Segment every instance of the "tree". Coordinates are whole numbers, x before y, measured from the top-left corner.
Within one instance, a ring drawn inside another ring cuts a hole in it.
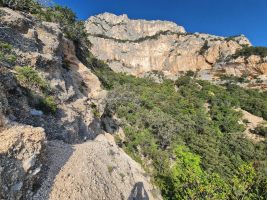
[[[174,197],[169,199],[225,199],[229,192],[228,186],[226,184],[217,174],[213,174],[209,175],[202,170],[201,165],[201,159],[198,155],[191,153],[187,147],[183,146],[178,146],[175,150],[176,160],[171,170],[170,178],[171,182],[171,189],[170,193],[174,192]]]
[[[252,192],[253,187],[255,182],[256,174],[252,164],[244,164],[239,167],[238,171],[232,180],[232,190],[231,195],[233,199],[248,199],[246,200],[252,199],[256,199],[255,193]]]
[[[0,0],[0,5],[2,6],[11,8],[11,9],[23,11],[33,13],[33,14],[38,13],[41,9],[41,5],[38,1],[32,0]]]

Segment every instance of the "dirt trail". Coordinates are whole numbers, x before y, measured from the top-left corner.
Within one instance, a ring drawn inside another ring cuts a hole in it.
[[[111,135],[107,134],[105,135],[99,135],[95,140],[72,146],[60,142],[54,141],[50,142],[50,162],[49,176],[47,180],[39,191],[35,196],[35,200],[57,200],[61,199],[82,200],[100,200],[104,199],[113,200],[121,200],[119,199],[131,200],[135,198],[146,200],[161,199],[160,195],[153,188],[149,181],[149,179],[139,164],[134,161],[123,151],[116,145]]]
[[[34,200],[99,200],[124,200],[140,199],[145,200],[162,199],[158,191],[154,189],[150,182],[149,178],[139,164],[132,159],[122,150],[116,144],[112,135],[106,134],[101,134],[93,140],[80,144],[70,145],[60,141],[49,141],[47,147],[48,167],[49,165],[45,179],[41,187],[35,195]],[[83,87],[82,94],[87,95],[89,102],[96,102],[97,106],[104,105],[103,101],[106,95],[106,91],[101,88],[101,84],[97,77],[84,65],[78,59],[75,54],[75,49],[74,44],[70,41],[66,40],[64,43],[64,52],[65,60],[70,68],[70,72],[76,81],[77,87]]]

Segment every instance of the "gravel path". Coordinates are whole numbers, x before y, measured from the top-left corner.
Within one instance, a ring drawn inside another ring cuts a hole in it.
[[[62,142],[54,141],[50,142],[48,146],[50,156],[50,167],[47,180],[43,184],[39,191],[35,196],[34,200],[63,200],[67,199],[76,200],[117,200],[124,199],[126,200],[137,199],[143,200],[162,199],[155,188],[149,183],[149,179],[139,164],[134,161],[114,143],[113,137],[108,134],[105,135],[100,135],[93,141],[89,141],[82,144],[71,146]]]

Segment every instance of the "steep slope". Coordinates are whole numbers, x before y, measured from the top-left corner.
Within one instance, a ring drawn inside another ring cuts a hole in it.
[[[130,199],[141,194],[146,195],[153,199],[152,193],[153,187],[148,177],[145,176],[141,166],[124,153],[114,142],[110,142],[103,136],[104,132],[101,127],[101,117],[105,108],[106,92],[102,87],[97,76],[76,57],[76,47],[73,42],[67,39],[58,24],[41,21],[32,15],[22,12],[0,7],[0,176],[0,199],[69,199],[118,199]],[[155,199],[162,199],[157,193]],[[92,141],[83,143],[86,139],[91,139]]]
[[[15,57],[15,62],[11,64],[1,63],[0,83],[3,89],[1,92],[6,99],[3,114],[9,120],[31,125],[44,127],[49,139],[53,139],[57,138],[69,142],[76,142],[86,137],[94,136],[94,132],[87,127],[95,120],[94,111],[91,105],[95,106],[99,113],[103,112],[104,104],[101,104],[105,97],[105,92],[100,87],[100,83],[97,77],[76,58],[74,45],[64,37],[62,32],[58,24],[39,21],[33,16],[6,8],[1,8],[1,13],[0,17],[1,21],[0,38],[2,43],[10,45],[11,50]],[[26,69],[31,69],[36,72],[36,77],[46,88],[44,91],[38,84],[27,79]],[[55,103],[57,108],[55,113],[47,113],[47,108],[42,108],[39,103],[46,102],[47,98]],[[21,66],[29,66],[32,68],[23,68],[17,72],[15,68],[16,65]],[[23,78],[18,79],[18,75]]]
[[[141,76],[148,72],[155,71],[161,71],[171,77],[177,75],[179,72],[193,70],[193,71],[200,70],[223,69],[229,74],[239,75],[247,71],[258,73],[266,73],[267,63],[258,56],[254,56],[247,58],[242,57],[232,58],[233,53],[245,46],[251,46],[251,44],[244,35],[227,38],[205,34],[195,33],[187,33],[184,28],[171,22],[159,21],[131,20],[125,15],[118,16],[106,13],[95,16],[91,17],[86,21],[86,29],[89,35],[88,38],[92,44],[91,51],[96,57],[107,62],[112,69],[118,72],[126,72],[130,74]]]

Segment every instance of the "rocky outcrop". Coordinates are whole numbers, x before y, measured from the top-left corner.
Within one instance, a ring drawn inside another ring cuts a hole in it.
[[[30,199],[32,196],[34,191],[40,180],[38,179],[43,163],[43,159],[45,146],[44,144],[46,139],[45,137],[45,133],[43,128],[36,128],[29,126],[14,124],[0,133],[0,199],[11,199],[9,200]]]
[[[105,13],[89,18],[86,23],[86,28],[89,35],[88,37],[92,45],[91,50],[94,55],[100,59],[106,61],[112,69],[118,72],[124,72],[135,75],[141,76],[148,72],[155,71],[162,71],[166,75],[170,77],[179,74],[179,72],[193,70],[215,70],[225,68],[228,73],[235,72],[242,73],[248,70],[260,73],[265,73],[265,64],[259,63],[251,65],[244,61],[238,62],[241,60],[230,58],[236,51],[244,46],[251,46],[251,44],[244,35],[227,38],[205,34],[195,33],[187,33],[183,27],[179,26],[172,22],[160,21],[130,20],[126,15],[117,16],[109,13]]]
[[[175,33],[186,33],[183,27],[179,26],[172,22],[162,21],[131,20],[125,15],[117,16],[113,14],[106,13],[99,15],[90,17],[87,23],[87,30],[90,35],[97,35],[115,40],[122,41],[135,41],[142,40],[147,37],[153,37],[158,34],[170,31],[170,30]]]
[[[99,80],[91,71],[78,60],[75,54],[75,48],[73,44],[65,38],[58,24],[39,21],[31,15],[5,8],[1,8],[0,22],[1,26],[0,31],[0,39],[1,41],[12,45],[12,50],[16,56],[16,65],[23,66],[32,66],[49,86],[50,90],[49,95],[53,98],[57,105],[57,110],[55,114],[45,114],[36,108],[36,101],[40,95],[34,88],[29,88],[21,86],[16,79],[16,75],[13,66],[1,66],[0,81],[4,89],[0,91],[1,95],[5,95],[5,106],[1,109],[5,119],[44,128],[49,139],[61,139],[67,142],[77,142],[87,138],[95,137],[95,131],[100,131],[91,129],[89,125],[95,121],[95,115],[96,109],[100,116],[104,106],[105,91],[101,89]]]

